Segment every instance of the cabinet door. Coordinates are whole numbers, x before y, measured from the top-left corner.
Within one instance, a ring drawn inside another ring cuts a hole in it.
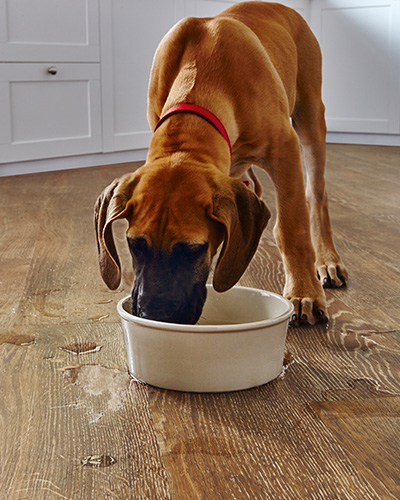
[[[99,61],[99,31],[98,0],[0,0],[0,61],[17,61],[22,62],[45,61],[49,60],[74,62],[85,61]]]
[[[0,163],[89,153],[101,151],[100,75],[99,64],[64,64],[2,63],[0,69]]]
[[[400,130],[400,2],[395,0],[322,0],[312,2],[311,23],[320,43],[323,55],[323,98],[325,103],[328,131],[337,132],[397,134]]]
[[[101,20],[102,84],[102,99],[104,146],[104,151],[127,150],[147,148],[152,134],[147,121],[147,91],[150,71],[154,54],[160,41],[177,20],[184,16],[182,0],[148,0],[142,2],[129,0],[102,0],[100,4]]]

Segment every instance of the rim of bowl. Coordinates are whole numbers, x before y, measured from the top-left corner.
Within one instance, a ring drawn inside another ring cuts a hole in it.
[[[145,327],[161,330],[174,331],[184,333],[228,333],[246,330],[253,330],[263,328],[277,324],[289,319],[294,307],[290,301],[282,296],[273,292],[250,287],[236,286],[235,289],[243,289],[259,293],[262,295],[272,296],[280,301],[286,306],[286,310],[278,316],[258,321],[243,323],[237,323],[218,325],[209,324],[205,325],[194,324],[196,325],[164,322],[142,318],[129,313],[123,308],[123,304],[131,298],[130,294],[119,301],[117,305],[117,310],[121,318]],[[211,284],[206,286],[211,288]]]

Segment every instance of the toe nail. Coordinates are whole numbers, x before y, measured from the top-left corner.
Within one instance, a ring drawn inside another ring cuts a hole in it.
[[[307,321],[307,315],[306,314],[302,314],[301,319],[303,321]]]

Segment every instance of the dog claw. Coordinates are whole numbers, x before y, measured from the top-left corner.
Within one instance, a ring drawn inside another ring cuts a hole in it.
[[[289,297],[294,307],[294,311],[289,321],[289,326],[294,327],[298,327],[304,324],[314,325],[318,322],[326,322],[328,319],[323,303],[324,303],[324,299],[314,300],[310,297],[298,298],[293,298]]]
[[[347,272],[343,264],[339,263],[340,264],[330,264],[319,266],[317,269],[317,275],[320,282],[324,288],[338,288],[342,287],[346,285],[347,276]]]

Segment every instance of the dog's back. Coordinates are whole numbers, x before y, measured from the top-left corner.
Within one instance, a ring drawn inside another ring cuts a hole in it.
[[[274,67],[278,72],[287,92],[294,77],[292,59],[295,55],[297,59],[296,69],[304,69],[307,64],[307,58],[311,61],[314,67],[321,64],[321,55],[318,43],[307,23],[300,14],[293,9],[277,3],[255,1],[240,3],[235,5],[222,12],[217,18],[230,18],[240,21],[252,30],[257,36],[268,54]]]

